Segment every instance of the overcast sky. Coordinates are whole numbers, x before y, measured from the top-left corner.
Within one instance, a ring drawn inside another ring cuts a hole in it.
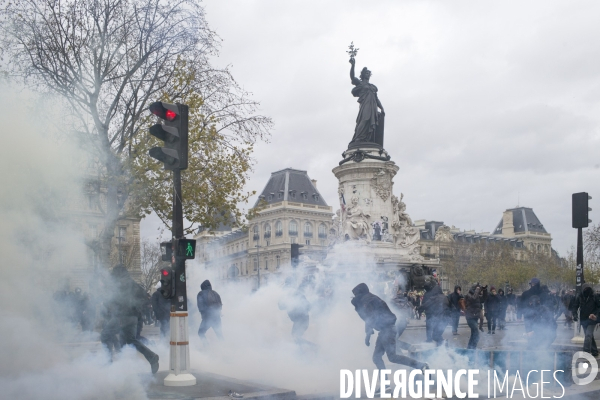
[[[500,220],[504,210],[518,205],[532,207],[546,229],[553,235],[553,247],[563,254],[576,242],[576,231],[571,228],[571,193],[585,191],[593,195],[591,219],[600,223],[600,25],[600,1],[456,1],[206,0],[207,21],[223,40],[217,66],[231,65],[234,76],[261,104],[261,112],[273,118],[275,126],[270,142],[256,146],[256,167],[247,189],[261,191],[272,172],[288,167],[306,170],[329,205],[337,209],[337,181],[331,171],[337,165],[353,134],[358,105],[352,96],[347,49],[351,41],[360,49],[356,58],[357,70],[367,65],[386,113],[385,147],[400,170],[395,179],[394,193],[403,193],[411,218],[444,221],[447,225],[490,232]],[[144,236],[155,236],[156,222],[151,219],[142,224]]]

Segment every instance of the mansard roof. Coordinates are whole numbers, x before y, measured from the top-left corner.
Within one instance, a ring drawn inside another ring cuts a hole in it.
[[[272,173],[270,178],[265,187],[260,194],[254,206],[256,207],[261,198],[269,204],[285,201],[324,206],[328,206],[319,192],[305,171],[291,168],[287,168]]]
[[[517,207],[506,211],[512,211],[513,218],[514,233],[525,232],[548,233],[532,209],[527,207]],[[498,235],[502,234],[503,223],[503,219],[502,217],[499,223],[493,232],[494,235]]]

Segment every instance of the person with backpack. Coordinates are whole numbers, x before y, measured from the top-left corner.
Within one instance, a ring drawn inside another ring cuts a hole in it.
[[[213,330],[219,339],[223,339],[223,336],[221,326],[221,315],[222,303],[219,294],[213,290],[209,280],[205,280],[201,285],[201,290],[197,296],[197,306],[202,318],[198,333],[201,339],[206,340],[205,334],[211,327]]]
[[[423,297],[423,302],[421,307],[424,309],[426,316],[426,322],[430,322],[431,335],[431,339],[438,346],[442,345],[444,341],[442,335],[447,324],[447,319],[449,316],[449,305],[448,298],[443,293],[440,287],[434,279],[432,278],[426,280],[424,286],[426,292]]]
[[[580,322],[585,334],[583,347],[583,351],[589,353],[595,357],[599,354],[594,335],[594,331],[596,326],[600,320],[600,296],[594,293],[592,285],[585,283],[582,286],[582,291],[576,298],[572,308],[575,320],[577,320],[577,312],[579,311]]]

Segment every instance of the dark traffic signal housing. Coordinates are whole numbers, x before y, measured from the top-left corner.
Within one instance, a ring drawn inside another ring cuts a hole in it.
[[[572,228],[586,228],[592,221],[588,217],[591,210],[588,205],[589,200],[592,198],[587,192],[582,192],[578,193],[574,193],[572,196]]]
[[[152,113],[163,120],[163,122],[152,126],[149,130],[151,134],[164,142],[164,147],[155,147],[149,150],[149,155],[164,163],[165,170],[173,170],[177,169],[182,170],[188,168],[188,106],[181,104],[170,104],[162,102],[156,102],[151,104],[149,108]]]
[[[174,273],[173,268],[168,267],[161,269],[160,274],[160,280],[161,286],[160,291],[164,298],[167,299],[173,298],[175,294]]]

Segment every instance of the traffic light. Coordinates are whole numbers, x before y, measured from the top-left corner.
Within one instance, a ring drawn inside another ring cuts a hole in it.
[[[161,243],[160,244],[162,261],[172,261],[172,242],[163,242]]]
[[[300,250],[299,249],[305,246],[300,245],[296,243],[292,243],[291,246],[291,263],[292,267],[296,267],[299,263]]]
[[[170,104],[162,102],[156,102],[151,104],[149,108],[152,113],[162,119],[163,123],[153,125],[149,130],[152,135],[164,141],[165,147],[153,147],[149,152],[150,156],[164,163],[165,170],[187,169],[188,165],[188,106],[181,104]]]
[[[581,192],[579,193],[574,193],[572,196],[572,224],[573,228],[586,228],[592,221],[588,219],[588,212],[592,210],[592,209],[588,207],[588,201],[593,198],[586,192]]]
[[[161,286],[160,291],[164,298],[167,299],[174,297],[175,293],[174,276],[174,272],[172,268],[169,267],[161,269],[160,274],[161,274],[160,279]]]
[[[176,242],[176,255],[181,258],[188,259],[194,259],[195,257],[196,244],[196,240],[192,239],[177,239]]]

